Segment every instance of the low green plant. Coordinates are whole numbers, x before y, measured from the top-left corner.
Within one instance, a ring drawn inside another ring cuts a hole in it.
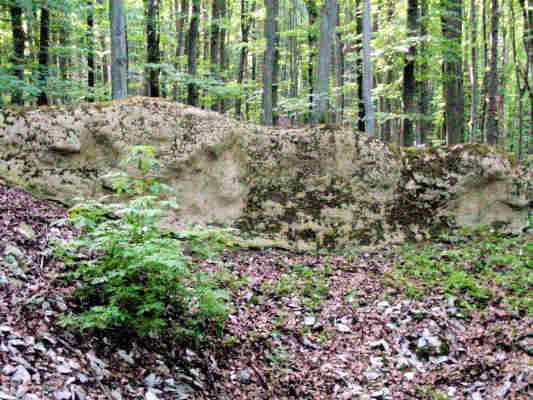
[[[405,289],[407,296],[418,297],[438,287],[442,292],[456,296],[460,306],[467,309],[475,307],[483,308],[492,301],[502,300],[511,310],[523,310],[533,315],[533,243],[529,234],[511,235],[486,227],[480,227],[471,230],[463,229],[447,235],[434,243],[423,245],[405,245],[393,272],[392,280]]]
[[[128,179],[122,174],[115,177],[116,190],[133,196],[129,200],[119,203],[108,203],[104,201],[83,202],[70,210],[69,222],[78,229],[79,234],[69,242],[56,242],[56,254],[63,258],[72,270],[67,276],[76,283],[75,295],[78,300],[78,307],[61,317],[60,324],[81,331],[128,331],[141,336],[154,336],[168,334],[201,340],[206,331],[220,332],[228,312],[228,295],[220,286],[220,279],[214,274],[203,273],[197,269],[198,260],[215,254],[231,243],[226,232],[206,229],[198,230],[191,229],[169,234],[159,228],[158,219],[177,207],[173,202],[160,200],[159,194],[162,186],[153,173],[158,162],[151,160],[156,154],[149,147],[134,148],[131,157],[127,159],[127,163],[136,165],[138,173]]]

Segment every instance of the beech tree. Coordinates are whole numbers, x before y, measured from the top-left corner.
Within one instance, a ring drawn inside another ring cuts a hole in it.
[[[13,41],[13,55],[12,60],[14,77],[18,79],[20,83],[14,87],[11,94],[13,103],[19,105],[24,105],[23,91],[20,86],[24,81],[24,63],[25,41],[25,34],[22,23],[23,10],[17,1],[14,1],[9,8],[11,18]]]
[[[463,0],[442,0],[442,28],[445,44],[443,58],[443,96],[445,105],[444,110],[444,129],[446,136],[446,143],[451,145],[463,142],[464,128],[464,87],[463,76],[462,37]]]
[[[110,25],[111,47],[111,72],[112,94],[112,99],[121,99],[127,97],[127,49],[125,23],[125,13],[123,0],[110,0],[109,6],[110,8]]]
[[[263,123],[267,125],[275,125],[277,118],[277,113],[275,110],[277,106],[278,86],[279,52],[277,47],[279,42],[278,25],[277,21],[279,9],[279,4],[278,0],[265,0],[266,13],[265,28],[266,49],[264,55],[263,80]]]

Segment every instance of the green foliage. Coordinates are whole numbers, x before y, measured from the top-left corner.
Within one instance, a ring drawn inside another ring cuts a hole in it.
[[[57,242],[56,253],[61,256],[72,270],[68,277],[76,283],[75,295],[80,307],[62,316],[61,324],[80,331],[106,331],[115,330],[133,332],[140,336],[156,336],[162,334],[172,334],[182,339],[192,337],[199,342],[206,331],[220,332],[228,312],[227,293],[221,289],[219,277],[197,270],[198,260],[218,253],[230,244],[228,233],[220,230],[185,230],[173,235],[162,232],[158,225],[158,219],[175,206],[172,202],[161,201],[154,195],[142,195],[120,204],[110,204],[97,201],[85,202],[71,209],[69,221],[79,230],[79,236],[66,243]],[[140,174],[128,180],[124,174],[116,176],[117,189],[130,194],[139,194],[142,190],[157,194],[161,186],[152,173],[157,165],[152,149],[145,147],[135,147],[125,163],[136,166]]]
[[[415,298],[433,291],[436,286],[445,293],[456,296],[461,300],[459,305],[467,309],[473,307],[484,308],[490,303],[502,302],[512,310],[524,310],[533,315],[533,243],[530,235],[512,236],[487,228],[481,227],[473,230],[462,230],[454,234],[441,237],[440,241],[423,247],[410,245],[405,247],[393,274],[394,281],[405,290],[406,294]]]

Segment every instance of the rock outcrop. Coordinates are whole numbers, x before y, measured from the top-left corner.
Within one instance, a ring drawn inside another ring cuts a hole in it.
[[[499,223],[517,231],[527,227],[531,195],[531,181],[523,177],[507,158],[483,146],[474,145],[402,151],[344,129],[337,129],[325,126],[303,129],[272,129],[238,122],[222,115],[156,99],[132,98],[120,102],[21,110],[4,110],[0,117],[0,176],[6,182],[22,186],[38,195],[71,204],[79,197],[93,197],[111,191],[103,178],[108,172],[117,170],[130,145],[140,144],[153,146],[161,163],[159,174],[161,180],[175,189],[176,199],[181,208],[175,219],[176,223],[200,222],[232,225],[245,231],[283,240],[299,246],[362,244],[425,238],[443,227],[456,223],[467,225]]]

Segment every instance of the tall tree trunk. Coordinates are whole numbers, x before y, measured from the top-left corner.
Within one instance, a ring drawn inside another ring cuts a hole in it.
[[[212,78],[218,78],[219,66],[220,27],[220,17],[222,4],[221,4],[223,0],[212,0],[212,10],[210,28],[210,67]],[[218,105],[214,102],[212,106],[212,109],[216,110]]]
[[[366,130],[365,125],[366,118],[363,89],[363,67],[362,44],[363,23],[362,19],[363,13],[363,7],[362,0],[356,0],[356,32],[357,36],[356,45],[356,50],[358,53],[356,64],[357,95],[358,99],[358,122],[357,124],[359,132],[363,132]]]
[[[175,59],[174,66],[177,73],[181,68],[180,63],[180,59],[183,53],[184,55],[185,31],[185,27],[189,17],[189,0],[174,0],[175,18],[176,38]],[[177,81],[173,88],[173,99],[178,101],[179,93],[179,89]]]
[[[146,0],[147,4],[146,15],[146,29],[147,51],[147,63],[151,65],[148,66],[148,95],[151,97],[160,97],[160,69],[159,65],[161,60],[160,47],[160,25],[159,21],[160,9],[160,0]]]
[[[498,75],[498,63],[498,9],[498,0],[492,0],[491,15],[491,41],[490,62],[488,76],[488,100],[485,126],[487,142],[488,144],[493,145],[497,144],[499,135],[498,128],[498,111],[497,107]]]
[[[462,21],[463,9],[462,0],[442,0],[442,28],[444,37],[448,40],[447,50],[444,56],[443,68],[444,82],[445,119],[444,124],[447,144],[452,145],[463,142],[464,128],[464,94],[462,45]]]
[[[39,71],[40,93],[38,97],[37,104],[38,106],[49,105],[49,98],[47,92],[47,83],[49,72],[48,57],[49,59],[49,34],[50,36],[49,16],[48,1],[45,0],[41,6],[40,29],[39,57]]]
[[[419,19],[418,0],[408,0],[407,17],[408,40],[410,40],[408,52],[405,58],[405,62],[403,74],[403,86],[404,120],[403,139],[402,141],[404,146],[413,146],[415,143],[415,127],[414,122],[417,112],[416,89],[415,69],[416,59],[416,51]]]
[[[370,0],[364,0],[364,9],[362,21],[363,29],[363,95],[365,107],[366,120],[365,123],[365,131],[368,136],[374,136],[374,110],[372,98],[372,88],[373,78],[371,54],[371,37],[372,33],[371,16],[371,4]]]
[[[472,94],[471,96],[470,119],[470,141],[473,143],[477,142],[477,126],[478,116],[477,114],[479,101],[478,72],[477,66],[478,62],[477,55],[477,25],[476,4],[476,0],[470,0],[470,14],[469,18],[470,30],[470,44],[471,54],[470,77],[471,90]]]
[[[327,122],[328,110],[328,99],[329,79],[334,31],[336,20],[337,5],[335,0],[325,0],[321,8],[320,15],[320,38],[319,53],[317,71],[317,78],[314,92],[315,92],[314,110],[312,120],[313,123],[323,123]]]
[[[94,40],[94,0],[87,0],[87,30],[86,34],[87,48],[87,66],[88,76],[87,74],[88,92],[87,101],[92,102],[94,101],[94,89],[96,80],[95,73],[95,63]]]
[[[488,0],[482,0],[482,23],[483,67],[483,77],[481,99],[481,114],[479,120],[481,139],[480,137],[480,142],[485,142],[485,129],[486,115],[488,99],[488,74],[489,56],[488,45],[487,28]]]
[[[524,24],[524,32],[525,32],[523,40],[525,49],[527,54],[527,61],[524,76],[524,82],[529,94],[530,114],[529,124],[528,145],[528,154],[533,154],[533,5],[531,4],[531,0],[519,0],[521,5]]]
[[[126,28],[124,4],[123,0],[110,0],[110,25],[111,47],[111,71],[112,93],[112,99],[117,100],[127,97],[127,65],[128,61],[127,54]]]
[[[266,125],[275,125],[277,121],[276,111],[277,103],[277,94],[278,84],[277,79],[279,67],[278,62],[279,57],[278,52],[279,33],[278,32],[277,21],[279,10],[279,4],[278,0],[265,0],[266,12],[265,29],[266,47],[264,57],[263,80],[263,123]]]
[[[317,36],[314,29],[316,23],[319,15],[319,9],[316,0],[305,0],[306,8],[307,8],[309,25],[308,30],[308,37],[307,35],[309,58],[307,68],[307,82],[309,89],[309,119],[310,121],[313,110],[314,98],[314,68],[315,64]]]
[[[383,124],[382,131],[382,139],[387,143],[391,141],[392,131],[392,118],[391,118],[393,102],[391,98],[390,94],[387,93],[384,100],[384,111],[386,115],[386,119]],[[395,4],[394,0],[386,0],[386,22],[390,24],[393,21],[395,8],[394,4]],[[385,78],[387,86],[392,85],[394,80],[394,72],[392,68],[388,68],[386,74]],[[390,56],[386,56],[386,62],[392,64],[392,60],[390,60]]]
[[[188,69],[189,79],[196,80],[197,60],[197,50],[199,30],[200,4],[200,0],[192,0],[192,13],[190,21],[188,36]],[[187,101],[189,105],[196,106],[198,105],[198,89],[195,82],[188,82],[188,92]]]
[[[24,104],[22,85],[24,81],[24,62],[25,40],[25,34],[22,23],[23,8],[15,2],[9,7],[10,11],[13,40],[13,56],[12,60],[13,68],[13,76],[19,80],[11,95],[11,100],[13,104],[22,105]]]
[[[431,98],[430,89],[430,83],[427,75],[429,68],[426,55],[428,38],[428,27],[429,23],[428,18],[428,0],[420,0],[420,22],[419,20],[421,41],[420,50],[420,73],[421,77],[418,83],[419,91],[419,102],[418,111],[420,115],[418,126],[418,138],[419,144],[425,144],[427,140],[426,139],[432,129],[432,125],[430,103]]]
[[[522,82],[521,76],[520,65],[517,54],[516,33],[516,28],[517,22],[515,14],[514,4],[513,0],[509,0],[509,6],[511,13],[511,25],[510,23],[512,46],[512,54],[515,73],[515,78],[518,91],[518,140],[516,153],[518,160],[522,160],[523,152],[523,114],[524,110],[523,99],[525,91],[525,85],[522,85],[521,80]],[[513,142],[514,144],[514,137]]]
[[[70,27],[68,22],[67,22],[61,26],[59,30],[59,44],[61,49],[61,53],[59,57],[59,66],[60,78],[64,84],[65,90],[63,90],[62,100],[64,105],[69,102],[69,97],[68,93],[66,89],[66,83],[69,77],[68,72],[70,61],[70,56],[68,55],[67,48],[69,44]]]
[[[248,0],[240,0],[240,16],[241,40],[242,42],[239,57],[239,63],[237,81],[242,91],[242,85],[244,80],[248,50],[249,34],[251,26],[251,18],[248,6]],[[238,96],[236,100],[235,107],[236,119],[242,119],[242,97]]]
[[[340,31],[337,28],[335,38],[335,50],[336,58],[335,62],[336,66],[336,81],[337,91],[336,99],[335,122],[341,124],[343,120],[344,116],[344,72],[345,64],[344,53],[343,49],[344,45]],[[335,21],[336,28],[340,27],[340,6],[338,3],[337,5],[336,22]]]
[[[223,82],[225,77],[225,72],[228,68],[228,59],[226,53],[226,47],[227,29],[225,26],[225,22],[227,15],[227,0],[218,0],[221,1],[220,12],[220,26],[219,28],[220,32],[219,49],[218,47],[220,64],[219,79]],[[223,97],[219,100],[218,109],[221,113],[225,111],[225,100]]]

